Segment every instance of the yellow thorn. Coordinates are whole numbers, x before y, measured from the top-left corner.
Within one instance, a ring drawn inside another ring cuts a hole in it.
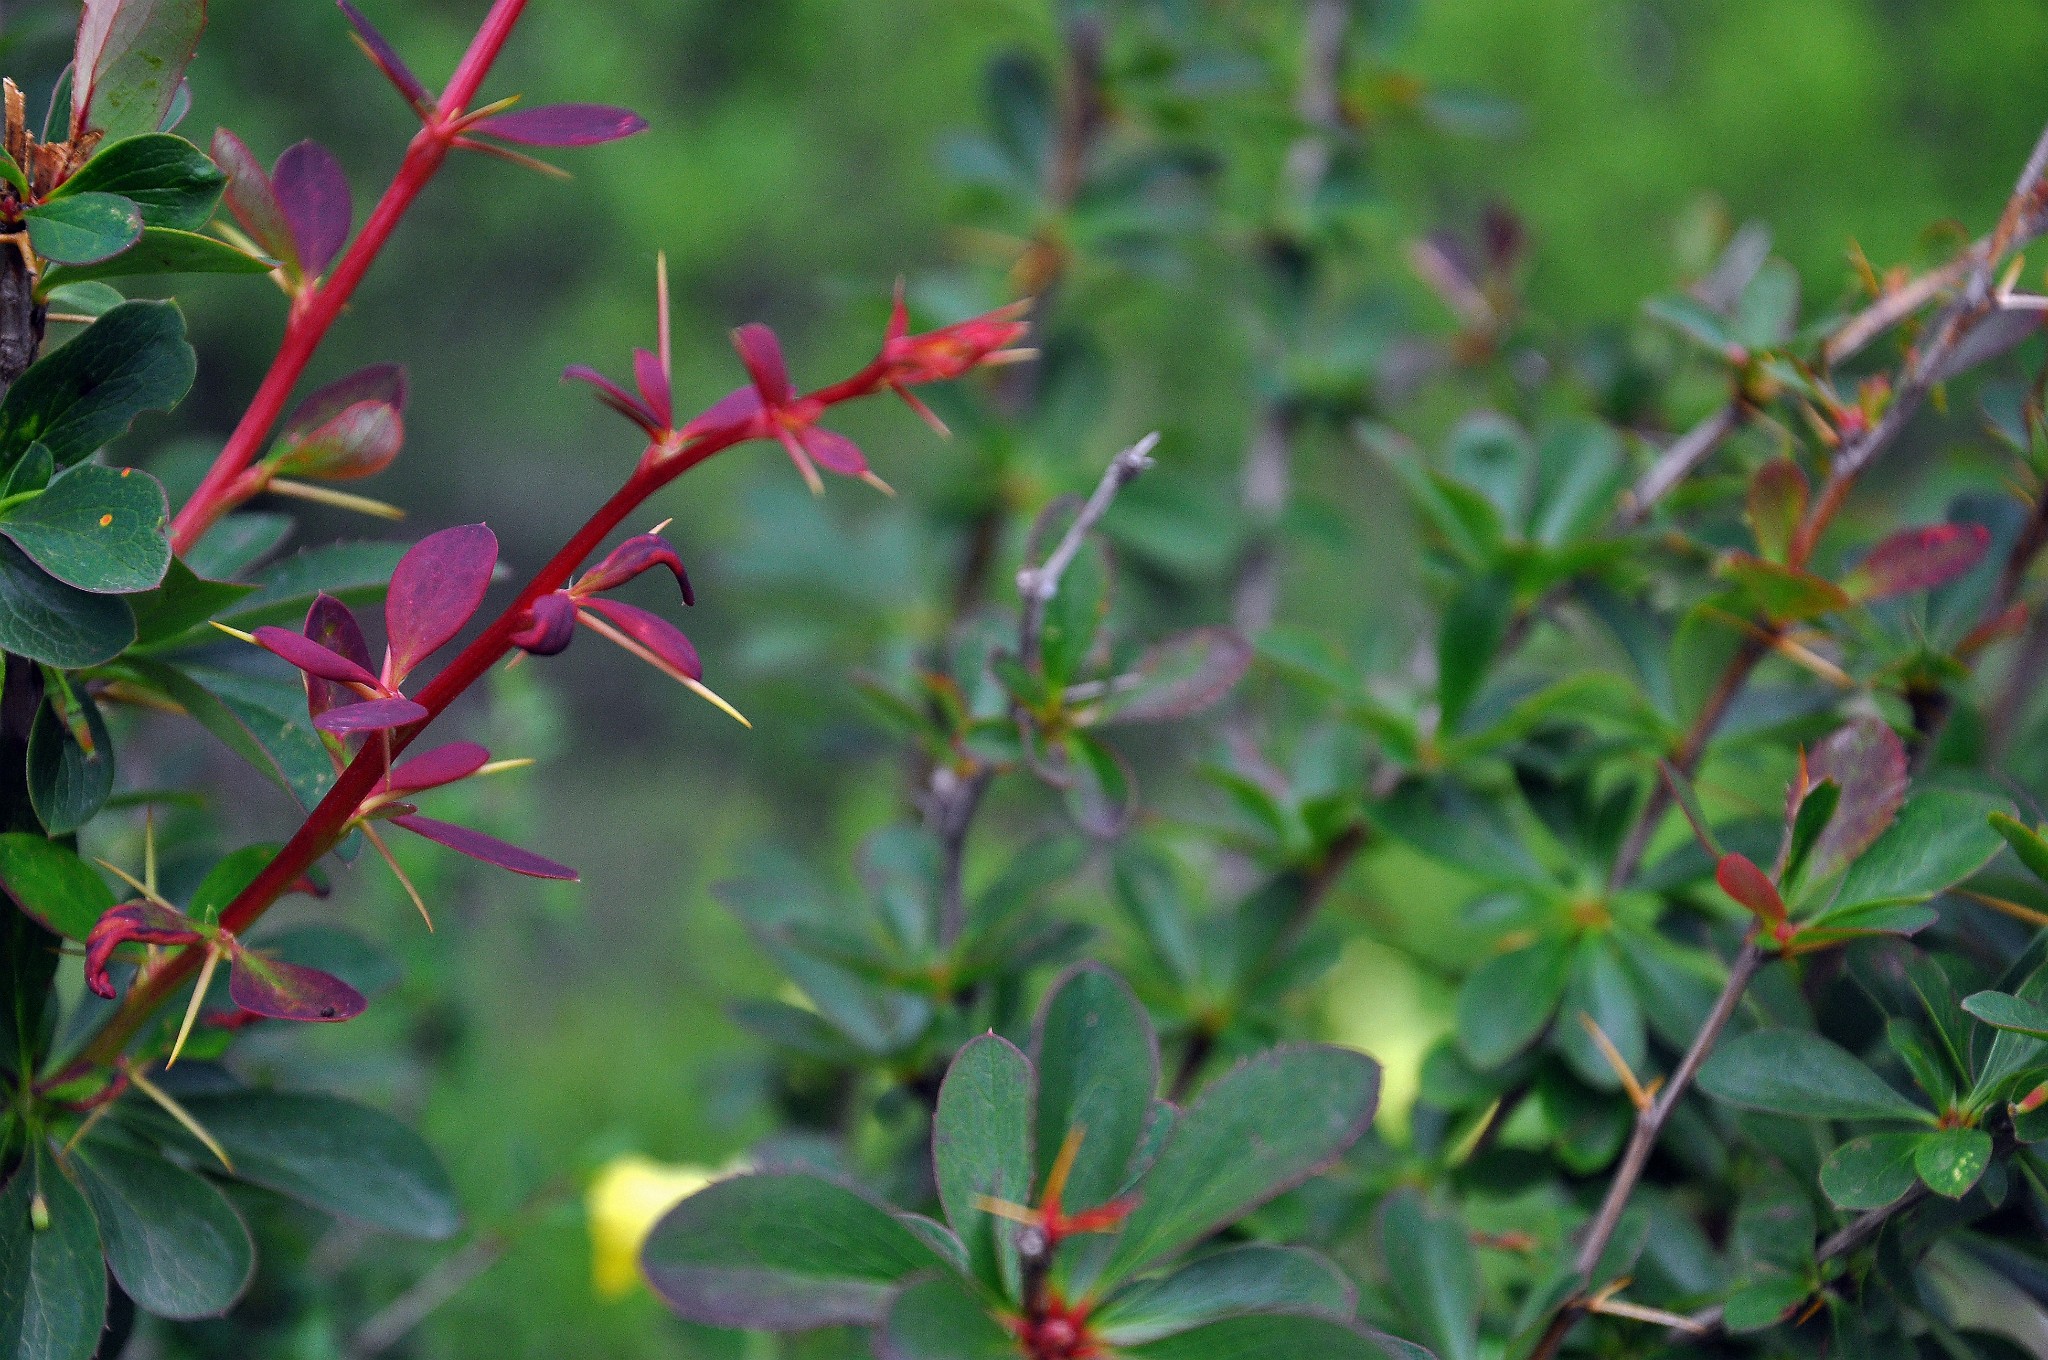
[[[973,1207],[985,1213],[1028,1225],[1038,1225],[1042,1216],[1035,1210],[1006,1201],[983,1195],[976,1195],[972,1201]]]
[[[674,522],[673,516],[660,522],[647,532],[656,536],[661,533],[670,525]]]
[[[1066,1134],[1054,1163],[1049,1170],[1040,1196],[1041,1202],[1048,1209],[1057,1210],[1062,1207],[1066,1186],[1085,1134],[1085,1126],[1076,1123]]]
[[[472,777],[482,777],[530,767],[536,763],[535,758],[516,758],[490,762],[478,768]]]
[[[421,895],[399,864],[381,837],[372,827],[365,823],[361,828],[369,842],[388,866],[412,900],[431,933],[436,929]]]
[[[211,1152],[228,1171],[233,1172],[234,1165],[223,1148],[208,1130],[177,1101],[149,1080],[138,1070],[130,1069],[129,1076],[132,1083],[157,1103]]]
[[[665,252],[657,252],[658,343],[657,353],[663,375],[672,382],[672,347],[670,287],[667,262]]]
[[[825,490],[821,476],[806,457],[798,462],[799,469],[811,493],[816,497],[823,497]]]
[[[271,493],[352,511],[393,522],[405,519],[406,512],[401,508],[386,502],[292,479],[272,477],[264,488]]]
[[[144,880],[148,891],[152,894],[156,893],[158,880],[158,862],[154,831],[154,806],[149,806],[145,811]]]
[[[1581,1011],[1578,1018],[1610,1066],[1618,1076],[1634,1108],[1640,1112],[1649,1109],[1652,1098],[1633,1072],[1616,1046],[1589,1013]]]
[[[217,621],[209,620],[211,626],[222,632],[243,642],[253,645],[260,645],[252,634],[232,627]]]
[[[2019,920],[2037,927],[2048,926],[2048,914],[2029,908],[2017,903],[1964,888],[1957,888],[1952,891],[1959,895]]]
[[[681,683],[700,697],[732,718],[750,731],[753,725],[745,716],[713,690],[699,682],[684,676],[679,676]]]
[[[222,952],[215,944],[209,943],[206,947],[206,956],[195,984],[192,996],[169,1056],[165,1063],[166,1070],[174,1066],[199,1014]]]
[[[114,874],[125,883],[139,892],[150,902],[174,910],[178,910],[157,893],[154,889],[104,858],[96,858],[96,862]]]
[[[869,469],[860,475],[860,480],[889,497],[893,499],[897,494],[891,486]]]

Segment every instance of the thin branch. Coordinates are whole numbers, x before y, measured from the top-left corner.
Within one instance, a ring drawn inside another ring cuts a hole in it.
[[[1689,475],[1742,423],[1745,411],[1740,401],[1731,400],[1671,443],[1627,495],[1617,518],[1620,528],[1634,527],[1647,517],[1652,507]]]
[[[1017,575],[1017,587],[1024,604],[1020,630],[1021,657],[1028,666],[1038,662],[1046,610],[1058,592],[1062,580],[1089,534],[1105,515],[1124,486],[1155,464],[1151,455],[1161,436],[1155,431],[1117,454],[1055,549],[1040,566],[1023,568]]]

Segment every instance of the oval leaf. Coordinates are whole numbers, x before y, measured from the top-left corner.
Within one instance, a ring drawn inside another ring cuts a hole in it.
[[[472,524],[440,531],[422,540],[404,555],[392,576],[385,607],[391,684],[399,684],[415,667],[455,636],[480,607],[497,560],[498,542],[486,525]]]
[[[142,235],[143,221],[138,206],[124,198],[108,193],[79,193],[24,210],[30,243],[38,255],[58,264],[89,265],[109,258],[131,247]]]
[[[1136,1189],[1138,1199],[1101,1277],[1106,1286],[1183,1249],[1309,1177],[1352,1145],[1370,1124],[1379,1096],[1379,1064],[1362,1054],[1325,1045],[1279,1048],[1245,1063],[1211,1083],[1175,1125],[1155,1161]]]
[[[1880,1133],[1854,1139],[1838,1147],[1820,1169],[1820,1185],[1836,1207],[1856,1211],[1886,1207],[1911,1190],[1916,1180],[1915,1157],[1922,1135],[1915,1133]]]
[[[146,411],[169,411],[187,394],[196,373],[196,355],[187,340],[184,319],[174,304],[166,302],[128,302],[107,312],[76,338],[32,365],[0,402],[0,456],[8,466],[33,443],[43,442],[60,468],[79,462],[127,430],[136,416]]]
[[[91,1207],[76,1187],[62,1173],[39,1136],[0,1196],[0,1348],[22,1360],[85,1360],[96,1353],[106,1313],[107,1293],[99,1237]],[[38,1230],[31,1221],[31,1200],[39,1191],[47,1208],[48,1226]]]
[[[1861,1060],[1822,1036],[1803,1030],[1764,1029],[1724,1042],[1701,1068],[1698,1079],[1701,1090],[1730,1104],[1794,1117],[1840,1119],[1882,1119],[1929,1123],[1934,1117],[1892,1088]]]
[[[1033,1187],[1031,1103],[1033,1075],[1030,1061],[1014,1045],[994,1034],[984,1034],[963,1047],[950,1065],[940,1091],[933,1120],[932,1151],[934,1174],[947,1221],[968,1249],[972,1271],[985,1285],[1014,1294],[1017,1285],[1016,1224],[979,1206],[986,1199],[1022,1206],[1030,1204]]]
[[[170,1319],[192,1319],[223,1314],[240,1296],[254,1272],[254,1248],[242,1218],[219,1190],[200,1176],[159,1158],[92,1142],[71,1154],[71,1164],[97,1216],[107,1263],[123,1289],[147,1312]]]
[[[1357,1291],[1340,1270],[1316,1253],[1300,1248],[1255,1244],[1229,1248],[1193,1262],[1170,1275],[1141,1281],[1108,1300],[1092,1317],[1092,1331],[1113,1346],[1134,1345],[1158,1339],[1240,1313],[1285,1311],[1348,1319],[1356,1314]]]
[[[681,1202],[655,1226],[642,1251],[642,1268],[651,1286],[681,1317],[701,1324],[783,1331],[844,1324],[873,1325],[883,1321],[897,1285],[909,1275],[938,1267],[939,1258],[889,1211],[843,1185],[803,1172],[767,1172],[722,1180]]]
[[[1159,1081],[1159,1053],[1153,1026],[1141,1003],[1121,979],[1097,965],[1075,967],[1047,996],[1034,1030],[1033,1061],[1038,1080],[1035,1105],[1037,1184],[1043,1185],[1066,1139],[1077,1129],[1080,1139],[1065,1186],[1064,1207],[1071,1211],[1093,1207],[1113,1198],[1126,1182],[1136,1150],[1142,1141]]]
[[[116,903],[103,878],[72,851],[44,837],[28,833],[0,834],[0,886],[20,909],[54,933],[82,943],[103,914]]]
[[[637,134],[648,127],[647,120],[627,109],[591,104],[559,104],[517,109],[482,120],[474,130],[505,141],[528,146],[567,147],[601,144]]]
[[[102,145],[88,162],[49,195],[52,200],[90,191],[117,195],[136,205],[145,225],[195,231],[206,225],[226,186],[227,175],[197,147],[180,137],[154,132]]]
[[[0,531],[54,578],[83,590],[105,594],[130,594],[151,590],[163,581],[173,557],[167,533],[168,509],[164,490],[153,476],[133,470],[85,462],[62,473],[32,499],[0,511]]]

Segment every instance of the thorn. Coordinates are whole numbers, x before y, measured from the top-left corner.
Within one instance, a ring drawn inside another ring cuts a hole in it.
[[[536,759],[528,757],[508,759],[489,762],[477,769],[470,777],[475,778],[493,775],[530,767],[536,764]]]
[[[403,509],[389,503],[293,479],[272,477],[264,489],[275,494],[353,511],[389,521],[403,520],[407,514]]]
[[[1057,1214],[1061,1209],[1066,1186],[1085,1135],[1085,1125],[1075,1124],[1066,1134],[1054,1163],[1048,1172],[1041,1194],[1041,1199],[1045,1208]]]
[[[409,896],[421,915],[431,934],[436,929],[422,897],[413,883],[400,866],[388,846],[374,828],[365,823],[359,825],[368,840],[393,873]]]
[[[973,1207],[983,1212],[1015,1222],[1034,1226],[1039,1223],[1041,1216],[1039,1212],[1027,1207],[985,1195],[976,1195],[972,1201]]]
[[[213,620],[209,620],[210,625],[220,631],[238,640],[251,645],[260,645],[252,634]]]
[[[206,946],[206,956],[195,984],[191,998],[169,1056],[164,1063],[166,1071],[175,1064],[186,1042],[199,1014],[222,954],[221,947],[211,942]]]
[[[686,677],[679,677],[684,685],[703,699],[722,711],[746,728],[752,731],[752,724],[745,716],[714,691],[700,682]]]
[[[671,304],[668,268],[665,251],[657,252],[658,349],[657,353],[663,374],[670,384],[673,393]]]
[[[1999,898],[1969,889],[1960,887],[1951,890],[1954,894],[1976,902],[2013,918],[2037,927],[2048,926],[2048,913],[2044,913],[2011,901]]]
[[[154,805],[145,809],[144,880],[148,893],[154,895],[157,890],[158,876],[158,860],[154,829]]]
[[[95,857],[96,862],[114,874],[125,883],[143,894],[145,899],[157,905],[176,910],[174,906],[158,894],[155,889],[104,858]]]
[[[891,486],[871,470],[867,470],[860,474],[859,480],[884,494],[893,500],[898,495]]]
[[[1637,1078],[1616,1046],[1589,1013],[1582,1010],[1577,1017],[1621,1082],[1634,1108],[1640,1113],[1649,1110],[1653,1097]]]
[[[673,516],[662,521],[647,532],[654,535],[659,535],[674,522]]]
[[[477,141],[467,137],[458,137],[450,144],[455,147],[492,156],[551,177],[565,181],[573,179],[573,175],[567,171],[533,157],[493,144]]]
[[[235,1168],[224,1149],[209,1131],[177,1101],[145,1077],[140,1071],[130,1068],[129,1073],[130,1081],[158,1104],[213,1154],[228,1171],[233,1172]]]

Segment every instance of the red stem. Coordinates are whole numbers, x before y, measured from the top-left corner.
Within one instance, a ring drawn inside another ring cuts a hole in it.
[[[459,64],[435,111],[409,145],[401,166],[342,259],[327,276],[307,288],[294,302],[280,347],[254,397],[204,478],[174,519],[170,530],[174,550],[183,555],[239,500],[241,474],[252,464],[280,418],[286,401],[331,327],[412,204],[440,168],[460,130],[462,114],[502,50],[528,0],[496,0]]]

